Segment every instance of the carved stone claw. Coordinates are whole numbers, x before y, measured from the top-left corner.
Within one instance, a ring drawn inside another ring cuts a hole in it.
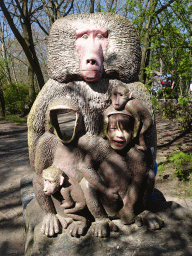
[[[147,147],[144,145],[145,146],[139,145],[138,144],[137,149],[143,151],[147,150]]]

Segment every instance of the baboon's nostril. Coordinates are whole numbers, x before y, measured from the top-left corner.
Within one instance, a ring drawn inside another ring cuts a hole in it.
[[[89,59],[85,62],[87,62],[87,64],[95,65],[96,64],[96,60],[92,59]]]

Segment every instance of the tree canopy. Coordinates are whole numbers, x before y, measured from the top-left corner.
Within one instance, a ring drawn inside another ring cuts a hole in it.
[[[129,18],[133,23],[137,29],[141,44],[142,52],[142,56],[140,74],[140,81],[147,84],[154,70],[158,70],[162,73],[172,75],[174,79],[180,86],[181,93],[185,93],[192,78],[192,44],[191,40],[192,32],[192,0],[107,0],[91,0],[87,1],[69,0],[0,0],[0,15],[1,19],[0,28],[0,43],[1,47],[0,56],[0,95],[1,93],[3,84],[15,82],[16,83],[21,82],[27,84],[29,88],[29,100],[31,105],[34,100],[37,92],[44,85],[44,81],[48,80],[46,69],[46,44],[50,29],[54,21],[61,17],[74,13],[91,12],[111,12],[119,14]]]

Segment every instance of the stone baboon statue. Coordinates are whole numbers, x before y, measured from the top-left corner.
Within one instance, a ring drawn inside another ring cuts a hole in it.
[[[142,100],[143,104],[149,111],[154,121],[153,109],[149,93],[143,84],[138,81],[141,54],[140,45],[136,30],[128,19],[115,14],[110,14],[99,13],[97,14],[90,14],[70,15],[55,22],[52,27],[49,38],[47,56],[49,79],[40,92],[28,116],[28,135],[29,155],[31,166],[35,169],[34,188],[36,198],[43,211],[46,213],[44,219],[44,228],[46,234],[51,236],[58,232],[59,219],[56,214],[57,210],[51,198],[43,193],[43,179],[42,174],[44,169],[48,168],[54,164],[61,169],[65,167],[65,160],[68,164],[67,175],[75,179],[78,184],[82,183],[87,180],[82,177],[82,173],[78,171],[78,164],[81,160],[82,153],[78,143],[79,138],[85,135],[92,136],[100,136],[103,130],[103,114],[106,108],[110,106],[111,102],[110,96],[113,88],[121,82],[132,92],[137,99]],[[70,140],[66,140],[60,129],[57,117],[62,109],[73,110],[76,114],[76,119],[73,131],[73,135]],[[146,147],[150,152],[152,161],[151,168],[153,168],[156,155],[156,136],[155,123],[153,123],[148,132],[145,139]],[[105,236],[109,225],[113,229],[115,229],[114,225],[110,223],[98,222],[94,211],[90,211],[95,219],[96,230],[98,230],[97,235],[101,236]],[[59,147],[64,147],[63,156],[59,156]],[[106,216],[101,215],[100,220]],[[81,231],[76,230],[80,236]],[[141,175],[141,185],[143,178]],[[96,193],[97,198],[100,193]]]

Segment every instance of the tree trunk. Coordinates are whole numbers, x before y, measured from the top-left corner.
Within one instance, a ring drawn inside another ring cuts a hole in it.
[[[95,0],[91,0],[90,11],[90,13],[94,13],[94,4]]]
[[[12,57],[10,56],[9,56],[11,68],[13,76],[13,78],[16,84],[17,82],[18,84],[17,76],[16,75],[14,62]]]
[[[28,44],[20,33],[18,29],[17,29],[11,16],[5,5],[3,0],[0,1],[0,6],[8,22],[10,27],[16,38],[22,47],[30,64],[34,71],[36,75],[38,82],[40,88],[42,88],[44,84],[44,80],[40,65],[38,59],[36,55],[35,49],[32,36],[31,26],[30,17],[24,15],[22,25],[25,24],[28,33],[29,39],[29,44]],[[27,7],[27,2],[23,0],[23,4],[26,4]]]
[[[140,73],[139,78],[142,83],[145,83],[146,77],[145,70],[148,57],[149,53],[149,47],[150,33],[150,29],[149,26],[146,30],[144,39],[143,44],[142,56],[141,60]],[[148,21],[148,25],[150,25],[151,21]]]
[[[2,88],[2,84],[0,80],[0,98],[1,108],[2,116],[5,117],[5,103],[4,96]]]
[[[160,60],[160,73],[163,74],[163,62],[161,58],[160,58],[159,62]]]
[[[5,75],[8,83],[12,83],[11,73],[10,70],[8,61],[7,52],[7,48],[5,42],[5,37],[4,28],[5,24],[4,23],[4,19],[1,27],[1,23],[0,26],[0,36],[2,51],[2,56],[4,60],[5,70]]]
[[[151,0],[149,9],[151,14],[148,18],[148,20],[145,29],[144,33],[145,33],[143,41],[143,45],[142,54],[141,62],[140,73],[139,78],[142,83],[145,83],[146,81],[146,76],[145,72],[146,64],[148,64],[148,61],[150,57],[150,48],[149,50],[150,45],[150,41],[152,26],[152,21],[154,16],[155,10],[157,3],[157,1],[155,0]]]
[[[29,107],[31,108],[36,97],[35,91],[34,80],[34,73],[33,69],[30,64],[29,62],[28,64],[28,79],[29,95]]]
[[[114,0],[109,0],[107,1],[106,2],[106,9],[107,11],[111,11],[112,9],[112,5],[113,7]]]
[[[31,26],[29,26],[27,8],[27,0],[24,0],[23,5],[23,13],[25,17],[25,18],[24,22],[21,21],[23,32],[23,37],[26,43],[33,53],[34,56],[34,53],[36,57],[36,53],[34,47],[32,36]],[[28,78],[29,96],[29,107],[31,108],[32,105],[35,99],[35,95],[34,78],[34,71],[35,71],[33,66],[32,66],[30,62],[28,62]]]

